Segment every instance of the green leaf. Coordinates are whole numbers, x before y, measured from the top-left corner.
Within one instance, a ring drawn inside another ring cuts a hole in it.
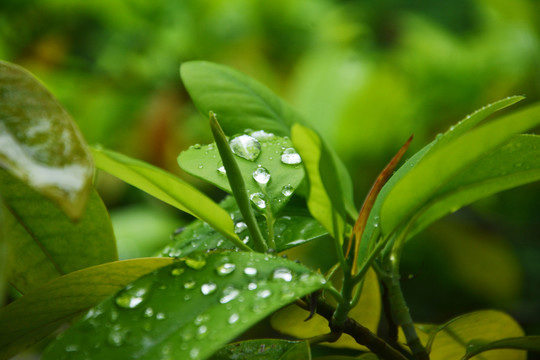
[[[239,342],[230,344],[225,347],[212,356],[211,360],[249,359],[260,360],[311,360],[310,348],[307,342],[303,342],[273,339],[258,339]]]
[[[524,336],[523,331],[517,322],[508,315],[502,312],[493,310],[484,310],[470,313],[457,317],[440,326],[435,327],[429,326],[417,326],[418,334],[422,342],[427,345],[427,349],[431,348],[430,359],[435,360],[450,360],[459,359],[465,355],[468,346],[472,343],[482,342],[487,343],[511,337],[515,337]],[[522,360],[526,359],[526,352],[511,350],[497,350],[482,355],[483,360]],[[403,338],[402,333],[399,337]]]
[[[146,163],[109,150],[92,148],[92,153],[97,167],[165,202],[206,222],[229,239],[238,239],[233,230],[233,224],[227,213],[208,197],[192,186],[171,174],[163,170]]]
[[[7,279],[7,243],[6,234],[5,210],[3,201],[0,196],[0,306],[3,306],[5,297],[4,294],[5,294]]]
[[[97,304],[129,283],[141,276],[160,267],[171,263],[172,259],[154,258],[147,258],[114,262],[86,268],[55,279],[29,292],[0,310],[0,360],[8,359],[50,334],[60,326]]]
[[[106,209],[95,189],[91,192],[84,214],[77,222],[73,222],[65,213],[49,200],[24,184],[4,170],[0,169],[0,191],[5,201],[5,232],[9,251],[7,264],[8,280],[17,290],[23,293],[56,277],[90,266],[116,260],[117,256],[116,245],[110,220]]]
[[[297,263],[263,254],[250,252],[212,253],[196,262],[190,259],[160,269],[139,279],[114,296],[105,301],[92,310],[84,318],[69,329],[44,352],[43,359],[61,359],[67,355],[70,359],[103,358],[156,359],[164,356],[181,359],[206,359],[228,342],[271,313],[283,306],[324,286],[324,278]],[[77,352],[68,353],[72,344],[78,344]]]
[[[292,127],[292,141],[302,158],[309,180],[309,186],[308,207],[312,216],[321,223],[330,234],[334,234],[334,230],[332,213],[333,205],[324,185],[321,177],[321,173],[319,168],[322,150],[321,140],[315,132],[303,126],[297,124]],[[338,224],[337,228],[342,228],[343,220],[338,214],[337,218]]]
[[[439,218],[477,200],[502,191],[528,183],[540,180],[540,136],[530,135],[520,135],[514,137],[505,145],[477,161],[464,171],[451,180],[434,195],[433,199],[426,205],[411,231],[410,236],[414,235]]]
[[[301,245],[327,235],[323,227],[314,219],[310,215],[302,205],[293,200],[285,208],[277,218],[274,225],[274,232],[277,252],[281,252],[293,247]],[[196,220],[182,229],[180,233],[175,235],[173,242],[162,250],[162,256],[185,257],[194,252],[217,248],[222,249],[236,249],[235,245],[202,221]],[[228,195],[220,204],[229,214],[235,223],[235,232],[250,248],[254,246],[242,216],[233,197]],[[260,214],[257,219],[262,232],[267,232],[266,219]]]
[[[467,354],[461,360],[466,360],[471,358],[474,356],[486,351],[497,349],[518,349],[531,351],[540,352],[540,336],[526,336],[522,337],[508,338],[484,344],[480,343],[470,343],[467,349]]]
[[[379,358],[373,353],[366,353],[357,357],[346,356],[336,355],[325,356],[316,358],[313,360],[379,360]]]
[[[53,201],[72,219],[79,219],[83,214],[86,202],[91,192],[92,187],[93,165],[85,143],[74,122],[49,91],[31,74],[19,66],[0,61],[0,166],[35,190]]]
[[[289,135],[290,127],[295,123],[304,123],[300,116],[294,112],[291,107],[265,86],[259,82],[235,70],[225,66],[203,61],[190,61],[182,64],[180,70],[182,80],[195,105],[205,117],[211,111],[218,114],[221,125],[227,135],[242,133],[247,129],[262,130],[282,136]]]
[[[307,322],[303,321],[309,316],[309,312],[295,305],[291,305],[280,310],[272,316],[271,321],[272,326],[277,330],[287,335],[303,339],[328,333],[329,329],[328,320],[317,314]],[[377,277],[373,270],[369,270],[366,275],[361,297],[358,303],[347,315],[372,331],[376,332],[380,320],[381,308],[381,303],[379,287]],[[343,334],[339,340],[333,343],[324,343],[325,346],[362,350],[366,350],[366,348],[358,344],[352,337],[347,334]]]
[[[274,214],[278,213],[281,208],[286,205],[292,195],[304,178],[304,172],[299,154],[294,164],[286,164],[281,161],[281,156],[285,149],[292,149],[292,143],[289,139],[271,135],[264,136],[259,132],[249,133],[254,136],[248,138],[246,134],[242,135],[242,139],[248,139],[259,144],[260,154],[253,162],[240,156],[234,156],[241,171],[249,195],[265,193],[265,203],[270,206]],[[178,162],[181,168],[190,174],[214,184],[228,193],[232,193],[221,159],[215,144],[193,146],[179,155]],[[268,182],[264,185],[256,181],[255,176],[262,181],[266,180],[264,169],[270,177]],[[256,207],[261,213],[264,209]]]
[[[431,199],[438,190],[465,169],[477,161],[483,156],[501,146],[513,136],[529,129],[540,123],[540,105],[535,105],[511,114],[474,129],[436,150],[429,153],[405,176],[395,185],[386,198],[381,209],[381,226],[383,233],[389,234],[408,219],[422,206]]]

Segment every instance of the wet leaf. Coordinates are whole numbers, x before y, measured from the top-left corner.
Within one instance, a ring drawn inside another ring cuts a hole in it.
[[[0,359],[8,359],[28,347],[47,336],[63,324],[69,322],[74,318],[106,298],[137,278],[157,268],[171,263],[172,259],[154,258],[147,258],[114,262],[86,268],[55,279],[29,292],[0,310]]]
[[[315,360],[379,360],[379,359],[375,354],[371,353],[367,353],[357,357],[345,356],[335,355],[319,357],[314,359]]]
[[[381,209],[381,226],[383,233],[389,234],[406,221],[427,202],[431,200],[433,196],[440,188],[448,183],[465,169],[476,162],[484,156],[505,144],[512,136],[529,129],[540,123],[540,105],[534,105],[523,110],[515,112],[476,128],[434,151],[428,153],[415,167],[394,186],[387,196]]]
[[[93,165],[85,143],[74,122],[50,92],[31,74],[19,66],[0,61],[0,166],[29,186],[55,203],[72,219],[78,219],[83,215],[86,202],[91,192],[92,186]]]
[[[234,139],[244,138],[248,141],[255,141],[260,145],[252,151],[259,151],[256,159],[252,161],[240,156],[234,157],[240,169],[248,192],[253,202],[256,206],[261,200],[265,207],[257,206],[258,211],[264,213],[267,205],[271,207],[273,213],[278,213],[281,208],[285,206],[304,178],[304,171],[299,154],[297,161],[290,164],[284,163],[281,159],[286,150],[291,149],[289,157],[296,153],[292,146],[292,142],[288,139],[273,135],[269,136],[256,136],[258,132],[254,134],[258,139],[246,134],[235,137],[229,140],[234,153]],[[192,175],[207,181],[230,193],[231,189],[219,154],[215,144],[200,146],[193,146],[179,155],[178,162],[181,168]]]
[[[179,178],[163,170],[146,163],[109,150],[92,148],[92,152],[97,167],[165,202],[206,222],[226,237],[231,239],[236,237],[233,230],[233,224],[227,213],[209,198],[197,189]]]
[[[67,331],[44,352],[43,359],[60,359],[110,358],[153,359],[165,356],[183,359],[206,359],[226,344],[251,326],[279,308],[324,286],[324,278],[303,266],[285,259],[252,252],[223,252],[210,254],[207,258],[188,259],[160,269],[139,279],[114,296],[101,303]],[[77,344],[77,351],[70,352],[72,344]]]
[[[286,206],[276,220],[274,227],[274,232],[277,252],[281,252],[293,247],[301,245],[327,235],[323,227],[314,219],[309,214],[302,203],[298,204],[294,201]],[[184,257],[194,252],[210,249],[236,249],[233,243],[227,240],[207,224],[198,219],[182,229],[180,233],[174,236],[173,240],[162,252],[162,256]],[[247,227],[233,197],[228,195],[220,204],[230,215],[235,224],[235,232],[250,247],[254,246],[248,232]],[[260,214],[257,219],[262,232],[267,233],[266,219]]]
[[[298,338],[303,339],[328,333],[329,329],[328,320],[317,314],[311,319],[306,322],[304,320],[308,317],[309,312],[295,305],[290,305],[280,310],[272,316],[271,323],[274,328],[284,334]],[[355,320],[372,331],[376,332],[380,320],[381,308],[381,302],[378,281],[376,275],[373,270],[369,270],[366,275],[361,297],[359,302],[351,311],[348,316]],[[339,340],[333,343],[324,343],[325,346],[363,350],[367,350],[366,348],[358,344],[353,338],[344,333]]]
[[[116,245],[110,220],[106,209],[96,191],[92,191],[84,214],[79,221],[73,222],[55,204],[0,168],[0,191],[5,200],[5,232],[9,250],[7,265],[8,282],[23,293],[56,277],[90,266],[116,260],[117,256]]]
[[[479,343],[470,343],[467,349],[467,354],[461,359],[466,360],[486,351],[497,349],[519,349],[531,351],[540,352],[540,336],[525,336],[521,337],[509,338],[483,344]]]
[[[452,360],[459,359],[464,356],[469,345],[480,342],[484,343],[491,342],[511,337],[516,337],[523,336],[523,331],[517,322],[508,315],[502,312],[493,310],[484,310],[470,313],[457,317],[442,325],[437,327],[429,327],[417,326],[418,333],[421,340],[424,344],[432,342],[430,355],[430,359],[435,360]],[[481,355],[484,360],[522,360],[526,359],[526,353],[523,351],[507,350],[495,350]],[[402,334],[400,332],[400,340],[405,341]],[[429,332],[421,330],[424,329]]]
[[[310,360],[311,358],[309,345],[305,342],[293,341],[274,339],[261,339],[259,340],[251,340],[234,343],[227,346],[219,351],[210,358],[212,360],[249,359],[260,360]]]

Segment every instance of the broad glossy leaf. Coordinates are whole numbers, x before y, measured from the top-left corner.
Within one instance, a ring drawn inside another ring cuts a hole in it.
[[[321,141],[318,135],[312,130],[297,124],[292,127],[292,137],[293,143],[301,156],[306,169],[309,182],[309,186],[308,207],[313,217],[319,221],[326,229],[330,234],[334,233],[333,219],[332,214],[333,205],[324,185],[321,176],[319,167],[321,156]],[[337,214],[338,227],[342,227],[343,219]]]
[[[86,267],[117,260],[116,244],[110,220],[106,209],[96,191],[92,191],[83,216],[76,222],[72,222],[65,213],[47,198],[41,195],[5,171],[0,169],[0,191],[5,200],[5,233],[9,249],[7,269],[9,282],[19,291],[23,293],[54,278]]]
[[[147,258],[114,262],[86,268],[55,279],[29,292],[0,310],[0,359],[5,360],[47,336],[63,324],[69,322],[74,318],[141,276],[160,267],[170,264],[173,259],[155,258]]]
[[[287,104],[264,85],[242,73],[226,66],[204,61],[190,61],[182,64],[180,70],[182,80],[195,105],[205,117],[211,110],[219,116],[220,122],[226,134],[230,135],[241,133],[246,129],[262,130],[282,136],[289,135],[290,127],[295,123],[303,123],[302,119]]]
[[[493,310],[484,310],[463,315],[453,319],[446,323],[438,327],[428,326],[417,326],[418,334],[424,345],[428,340],[429,334],[433,339],[430,355],[430,359],[435,360],[452,360],[459,359],[465,355],[468,345],[479,341],[486,342],[491,342],[510,337],[515,337],[524,336],[523,331],[517,322],[508,315],[502,312]],[[522,360],[526,359],[526,355],[524,351],[506,350],[494,350],[481,355],[484,360]],[[400,335],[403,341],[402,333]]]
[[[503,117],[476,128],[436,150],[427,154],[417,166],[397,183],[387,196],[381,209],[381,225],[383,233],[387,234],[392,232],[398,226],[406,221],[416,211],[433,197],[436,192],[461,172],[487,154],[501,146],[516,134],[527,130],[540,123],[540,105],[535,105]]]
[[[277,218],[274,227],[274,233],[276,244],[276,251],[281,252],[293,247],[301,245],[327,235],[323,227],[314,219],[310,215],[301,204],[297,204],[292,200]],[[212,249],[236,249],[233,243],[227,240],[207,224],[198,219],[182,229],[179,233],[174,236],[173,242],[162,251],[162,256],[179,257],[184,257],[194,252]],[[220,204],[230,215],[235,224],[235,233],[252,248],[254,245],[249,237],[249,233],[233,197],[228,195]],[[267,226],[266,219],[260,214],[256,218],[263,233],[267,233]]]
[[[467,349],[467,354],[461,360],[466,360],[486,351],[497,349],[519,349],[531,351],[540,352],[540,336],[526,336],[522,337],[509,338],[500,340],[488,343],[470,343]]]
[[[175,176],[163,170],[146,163],[109,150],[92,148],[92,152],[97,167],[163,201],[204,221],[228,238],[235,238],[232,222],[227,213],[209,198],[194,187]]]
[[[420,231],[439,218],[479,199],[517,186],[540,180],[540,136],[530,135],[520,135],[513,138],[505,145],[482,158],[450,181],[434,195],[433,200],[426,206],[411,232],[410,236]]]
[[[271,321],[272,326],[277,330],[287,335],[303,339],[328,333],[329,329],[328,320],[317,314],[311,319],[306,322],[303,321],[309,316],[309,312],[295,305],[291,305],[280,310],[272,316]],[[361,297],[359,303],[350,311],[349,316],[365,327],[369,328],[371,331],[376,332],[380,320],[381,308],[381,302],[378,281],[376,275],[373,270],[369,270],[366,275]],[[333,343],[324,343],[324,345],[332,347],[366,350],[366,348],[358,344],[353,338],[344,333],[339,340]],[[330,299],[329,295],[326,299]]]
[[[254,132],[250,136],[246,134],[230,139],[231,148],[236,155],[235,159],[242,173],[246,188],[250,196],[255,196],[252,200],[256,205],[258,200],[262,200],[276,213],[285,205],[304,178],[304,170],[301,164],[301,158],[292,147],[292,143],[289,139],[258,132]],[[219,154],[215,144],[193,146],[179,155],[178,162],[181,168],[192,175],[207,181],[230,193],[231,189]],[[246,160],[244,149],[239,143],[244,143],[249,141],[252,143],[251,152],[257,154],[255,160]],[[265,211],[259,207],[255,207],[260,211]],[[284,158],[288,163],[283,163],[282,158]]]
[[[284,259],[253,252],[223,252],[210,254],[207,258],[188,259],[160,269],[139,279],[114,296],[103,302],[67,331],[44,352],[43,360],[52,359],[118,358],[141,359],[155,359],[165,356],[181,359],[205,359],[257,322],[283,306],[324,286],[324,278],[301,265]],[[73,343],[78,345],[77,351],[69,352]]]
[[[292,341],[276,339],[258,339],[239,342],[230,344],[225,347],[212,356],[211,360],[249,359],[258,360],[311,360],[310,348],[307,342]]]
[[[85,205],[92,188],[93,165],[85,143],[74,122],[50,92],[31,74],[19,66],[0,61],[0,166],[19,179],[60,206],[67,215],[73,219],[77,219],[83,215]]]

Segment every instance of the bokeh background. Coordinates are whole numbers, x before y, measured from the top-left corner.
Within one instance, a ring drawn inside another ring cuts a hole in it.
[[[206,120],[197,113],[181,83],[178,69],[181,62],[197,59],[230,65],[261,81],[293,105],[333,142],[354,178],[357,204],[361,203],[374,178],[412,132],[415,136],[410,155],[451,125],[479,107],[513,94],[528,97],[514,109],[540,100],[540,0],[408,0],[269,0],[182,0],[103,0],[81,1],[59,0],[0,0],[0,58],[26,67],[46,84],[74,118],[90,144],[99,144],[155,164],[187,179],[218,200],[223,194],[181,173],[175,161],[178,153],[192,144],[212,141]],[[408,245],[403,265],[404,276],[414,275],[403,284],[414,319],[439,323],[466,311],[494,307],[511,313],[532,334],[540,334],[540,183],[535,183],[482,200],[437,222]],[[169,240],[170,233],[190,219],[112,178],[100,174],[97,184],[111,212],[122,258],[152,255]],[[313,251],[312,257],[325,256]]]

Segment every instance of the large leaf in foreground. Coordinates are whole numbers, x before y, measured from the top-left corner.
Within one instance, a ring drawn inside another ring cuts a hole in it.
[[[519,349],[531,351],[540,352],[540,336],[525,336],[521,337],[509,338],[487,343],[468,344],[467,353],[461,360],[466,360],[486,351],[497,349]]]
[[[146,163],[109,150],[92,148],[92,152],[97,167],[165,202],[206,222],[229,239],[237,238],[233,230],[233,224],[227,213],[209,198],[197,189],[179,178],[163,170]]]
[[[274,234],[277,252],[281,252],[290,248],[304,244],[327,235],[325,229],[314,219],[309,214],[302,203],[297,204],[294,198],[275,220],[274,229]],[[173,237],[173,241],[163,249],[162,256],[185,257],[192,253],[209,249],[237,249],[234,244],[226,239],[206,223],[197,220],[182,228]],[[228,195],[220,204],[230,215],[235,224],[235,232],[248,246],[253,247],[253,242],[249,235],[246,225],[233,197]],[[263,233],[267,233],[267,226],[266,219],[260,214],[256,219]]]
[[[83,215],[85,205],[92,188],[93,165],[85,143],[74,122],[50,92],[31,74],[19,66],[0,61],[0,166],[38,192],[44,195],[62,208],[69,217],[76,220]]]
[[[43,359],[60,359],[68,355],[71,359],[102,358],[156,359],[162,357],[185,359],[206,359],[229,341],[269,314],[300,297],[324,287],[323,277],[294,262],[258,253],[231,252],[210,254],[207,258],[188,259],[160,269],[139,279],[117,294],[94,308],[80,321],[67,331],[45,352]],[[73,344],[77,344],[77,351],[67,354]]]
[[[477,161],[486,154],[498,148],[515,135],[536,126],[540,121],[540,106],[538,104],[503,117],[476,128],[436,150],[429,153],[405,176],[397,183],[389,193],[381,209],[381,225],[383,233],[388,234],[405,221],[431,198],[438,190],[467,167]]]
[[[311,360],[310,345],[306,342],[292,341],[276,339],[262,339],[260,340],[251,340],[230,344],[216,353],[210,360],[248,359],[259,360]]]
[[[54,278],[86,267],[117,260],[116,245],[112,228],[106,208],[96,191],[92,191],[83,216],[76,222],[72,222],[63,211],[48,199],[9,174],[0,168],[0,190],[5,200],[5,235],[9,249],[7,265],[7,280],[18,290],[23,293]]]
[[[129,260],[109,263],[83,269],[58,278],[40,287],[33,290],[0,310],[0,360],[7,359],[45,337],[62,325],[119,290],[139,277],[157,268],[171,263],[173,259],[155,258]]]

